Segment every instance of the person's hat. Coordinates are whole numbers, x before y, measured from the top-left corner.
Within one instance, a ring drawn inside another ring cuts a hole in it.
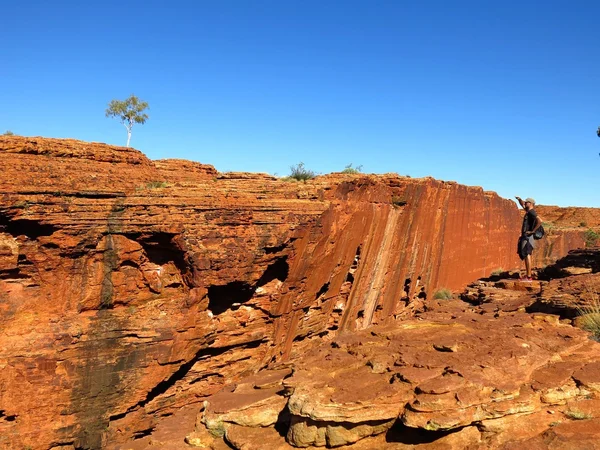
[[[535,205],[535,200],[533,198],[529,197],[525,199],[525,202],[530,202],[530,203]]]

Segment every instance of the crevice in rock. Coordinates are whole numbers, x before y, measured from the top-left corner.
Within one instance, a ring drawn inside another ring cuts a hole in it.
[[[215,315],[221,314],[228,310],[233,309],[237,306],[237,307],[251,299],[256,289],[247,283],[240,281],[234,281],[222,286],[209,286],[207,295],[209,300],[208,309]]]
[[[144,438],[142,437],[150,436],[154,430],[154,426],[146,429],[142,430],[135,431],[132,436],[133,440],[138,440]]]
[[[263,250],[264,250],[266,254],[271,254],[278,253],[284,250],[287,246],[285,243],[278,246],[268,247],[264,247]]]
[[[1,421],[12,422],[16,420],[17,416],[18,415],[7,415],[4,410],[0,410],[0,419]]]
[[[175,242],[173,241],[177,234],[161,232],[151,234],[137,233],[126,233],[124,236],[139,243],[143,248],[150,262],[161,266],[171,262],[175,265],[182,275],[188,271],[188,266],[185,261],[185,252],[179,248]]]
[[[207,379],[213,377],[220,378],[224,378],[223,375],[222,375],[218,373],[208,373],[193,379],[188,383],[191,385],[195,384],[199,382]]]
[[[0,270],[0,279],[5,280],[30,279],[29,275],[24,274],[19,270],[21,269],[8,269],[6,270]]]
[[[0,212],[0,230],[8,233],[15,237],[24,235],[30,239],[35,240],[42,236],[50,236],[58,229],[53,225],[30,219],[19,219],[11,220],[10,216],[4,213]]]
[[[131,267],[137,269],[139,269],[139,265],[136,262],[128,260],[127,261],[123,261],[120,265],[120,267]]]
[[[318,299],[328,291],[330,284],[330,282],[326,282],[320,289],[317,293],[315,297],[315,299]]]
[[[277,259],[271,264],[267,268],[257,282],[253,285],[240,281],[234,281],[222,286],[217,285],[209,286],[207,295],[209,300],[208,309],[215,315],[221,314],[228,310],[233,310],[250,300],[258,288],[276,279],[283,282],[287,278],[289,271],[289,267],[287,261],[287,255]]]
[[[85,256],[91,253],[96,251],[97,244],[97,240],[88,238],[86,238],[82,243],[78,244],[75,248],[60,252],[59,255],[62,258],[67,258],[75,260]]]
[[[285,438],[287,435],[291,420],[291,415],[287,405],[286,405],[282,411],[278,414],[277,420],[274,426],[274,428],[280,436]]]
[[[64,193],[63,196],[71,196],[79,198],[98,199],[107,199],[127,197],[124,192],[108,192],[86,191],[78,191],[71,193]]]
[[[55,443],[50,444],[49,450],[58,449],[64,449],[65,447],[72,446],[74,445],[74,441],[70,440],[72,441],[68,441]],[[77,450],[78,447],[74,447],[75,450]]]
[[[464,427],[461,427],[448,430],[427,430],[420,428],[412,428],[405,425],[398,419],[391,428],[386,432],[386,441],[389,442],[401,443],[407,445],[415,445],[432,443],[439,439],[454,433],[461,431]]]
[[[19,254],[18,257],[18,265],[21,266],[33,266],[33,263],[27,259],[26,255],[22,254]]]
[[[409,299],[410,297],[410,292],[412,280],[410,277],[405,279],[403,291],[403,299]]]
[[[234,345],[216,348],[203,348],[198,351],[195,356],[185,363],[180,366],[176,371],[172,373],[170,377],[160,382],[153,388],[149,391],[145,398],[134,405],[128,408],[125,412],[113,415],[109,417],[109,421],[115,421],[123,418],[131,412],[146,405],[156,398],[165,393],[179,381],[185,377],[196,362],[203,358],[218,356],[234,348],[249,349],[258,348],[263,341],[259,340],[240,345]]]
[[[287,255],[279,258],[274,262],[269,265],[265,271],[256,284],[255,289],[268,283],[276,279],[283,282],[287,279],[289,272],[289,266],[287,262]]]
[[[556,315],[561,319],[573,319],[581,314],[576,307],[571,307],[567,306],[561,307],[538,299],[533,303],[525,308],[526,313],[540,313]]]

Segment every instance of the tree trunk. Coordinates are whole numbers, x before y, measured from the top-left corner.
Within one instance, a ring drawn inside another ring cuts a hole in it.
[[[132,130],[128,129],[128,134],[126,147],[130,147],[129,146],[131,135],[131,131]]]

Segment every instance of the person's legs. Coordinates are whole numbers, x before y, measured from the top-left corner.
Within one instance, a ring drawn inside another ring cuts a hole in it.
[[[532,277],[531,268],[531,254],[527,254],[526,259],[525,257],[526,275],[527,278],[531,278]]]

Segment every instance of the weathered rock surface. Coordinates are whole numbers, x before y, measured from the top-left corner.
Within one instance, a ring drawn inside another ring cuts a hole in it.
[[[586,290],[600,282],[600,272],[531,283],[504,279],[474,283],[463,295],[466,301],[431,301],[413,318],[340,335],[331,341],[309,351],[293,361],[293,374],[281,380],[285,388],[272,396],[289,399],[282,413],[290,414],[278,423],[288,431],[277,433],[251,426],[245,430],[237,425],[225,439],[237,449],[258,449],[263,438],[273,442],[273,448],[318,447],[403,449],[408,448],[486,449],[547,448],[599,448],[600,430],[597,419],[600,412],[600,344],[592,339],[589,333],[572,326],[573,322],[558,315],[536,312],[540,299],[568,296],[576,300],[579,309],[593,306],[597,299],[585,297]],[[592,254],[588,251],[579,260],[583,266]],[[575,254],[564,259],[576,264]],[[284,433],[289,447],[281,442]],[[229,398],[235,398],[236,392],[229,392]]]
[[[69,140],[0,136],[0,422],[0,448],[115,448],[133,439],[140,442],[153,433],[160,419],[177,413],[182,407],[197,404],[249,373],[286,358],[296,358],[316,343],[333,339],[339,334],[411,318],[439,287],[460,290],[470,281],[490,274],[494,269],[518,267],[514,242],[522,219],[514,203],[478,188],[437,181],[385,175],[329,175],[304,183],[292,183],[261,174],[220,174],[211,166],[176,160],[152,161],[133,149]],[[571,244],[568,239],[547,254],[554,258]],[[370,418],[368,426],[378,428],[388,417]],[[380,431],[363,427],[356,435]]]

